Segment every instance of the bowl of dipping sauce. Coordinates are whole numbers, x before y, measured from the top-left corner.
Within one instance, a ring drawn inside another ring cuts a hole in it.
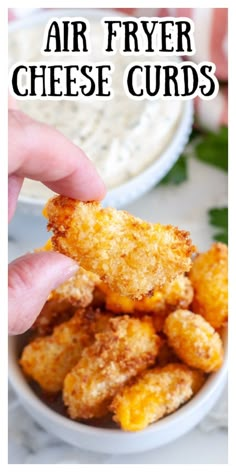
[[[146,56],[123,55],[119,52],[106,56],[103,51],[103,39],[104,33],[101,21],[105,16],[113,16],[117,13],[106,10],[95,10],[73,9],[42,12],[10,23],[9,28],[9,66],[19,61],[30,62],[46,61],[73,64],[80,62],[112,62],[115,69],[112,75],[112,88],[115,96],[110,100],[83,100],[83,98],[72,100],[30,100],[18,100],[19,109],[35,119],[55,127],[77,146],[81,147],[94,164],[108,189],[104,204],[116,207],[122,207],[140,197],[161,181],[179,157],[187,142],[192,128],[193,114],[193,101],[172,99],[134,100],[126,95],[123,84],[124,69],[133,61],[144,62],[166,61],[170,58],[156,55]],[[91,53],[78,55],[72,53],[62,56],[42,55],[40,51],[43,43],[44,28],[51,17],[85,17],[90,23]],[[53,192],[39,182],[25,179],[19,198],[20,204],[27,210],[39,212]]]

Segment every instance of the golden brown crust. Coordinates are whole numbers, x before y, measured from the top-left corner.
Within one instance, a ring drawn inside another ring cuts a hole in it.
[[[218,370],[221,366],[223,361],[223,344],[218,334],[214,329],[201,315],[195,314],[187,310],[177,310],[169,315],[166,319],[163,330],[167,337],[170,345],[174,350],[179,358],[188,365],[194,368],[202,370],[207,373]]]
[[[133,319],[125,315],[123,316],[110,319],[109,325],[105,331],[96,335],[96,340],[92,345],[85,349],[78,363],[67,375],[64,382],[63,396],[64,402],[68,408],[68,412],[71,418],[91,418],[104,416],[108,411],[108,407],[115,393],[131,378],[154,363],[159,347],[159,338],[155,333],[151,321],[148,317],[144,320]]]
[[[146,295],[151,294],[155,288],[160,287],[174,279],[178,275],[190,270],[191,264],[191,255],[195,251],[188,233],[170,225],[165,226],[148,223],[137,218],[124,211],[120,211],[110,208],[103,209],[99,203],[95,202],[84,203],[76,201],[66,197],[59,196],[52,199],[48,202],[46,210],[49,220],[48,229],[53,231],[52,244],[54,249],[76,260],[83,268],[97,274],[111,289],[129,297],[139,299]]]
[[[215,328],[219,328],[227,323],[228,315],[228,250],[227,246],[221,243],[214,243],[207,252],[197,255],[193,262],[193,265],[189,275],[191,281],[194,289],[194,297],[192,307],[193,311],[200,314]]]

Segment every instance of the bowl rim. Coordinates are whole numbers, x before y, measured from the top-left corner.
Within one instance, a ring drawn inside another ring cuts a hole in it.
[[[182,109],[172,134],[158,157],[154,159],[136,175],[132,176],[122,183],[108,190],[106,195],[102,203],[103,205],[118,206],[131,203],[132,201],[141,196],[147,191],[154,187],[167,173],[178,159],[189,138],[192,129],[194,116],[194,107],[193,100],[182,100]],[[80,16],[87,15],[88,17],[100,19],[106,15],[126,17],[124,13],[107,9],[96,8],[92,9],[81,8],[77,9],[73,8],[69,9],[58,9],[47,11],[41,11],[36,15],[32,15],[15,20],[9,24],[9,32],[17,31],[20,28],[29,28],[33,25],[41,23],[52,17],[73,16]],[[37,198],[19,193],[19,203],[25,206],[38,208],[42,208],[49,198]]]
[[[216,372],[211,374],[199,392],[177,410],[169,415],[150,425],[143,430],[132,432],[124,431],[120,429],[110,428],[102,428],[98,426],[93,426],[84,424],[66,417],[55,411],[48,406],[37,396],[28,383],[20,367],[17,363],[14,352],[14,344],[19,336],[9,336],[9,352],[13,355],[9,355],[8,374],[10,383],[15,391],[20,401],[37,411],[41,415],[45,417],[62,427],[68,429],[72,432],[77,433],[81,433],[94,436],[102,434],[104,438],[109,437],[118,438],[133,435],[145,436],[155,432],[166,431],[171,425],[171,429],[177,427],[181,417],[181,422],[187,422],[190,418],[195,416],[196,412],[204,407],[208,402],[213,393],[219,391],[219,395],[226,383],[228,368],[228,337],[226,328],[223,338],[224,344],[224,360],[221,368]]]

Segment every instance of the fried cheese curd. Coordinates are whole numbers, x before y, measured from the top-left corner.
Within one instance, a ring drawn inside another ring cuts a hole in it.
[[[123,430],[130,431],[138,431],[143,429],[152,423],[173,412],[190,399],[196,391],[196,384],[198,379],[198,386],[204,382],[204,378],[202,373],[195,371],[194,372],[188,367],[178,363],[173,363],[165,366],[148,370],[142,374],[129,385],[125,386],[114,398],[110,406],[110,410],[114,413],[113,419],[120,425]]]
[[[69,319],[79,307],[86,307],[92,303],[95,287],[99,282],[99,277],[95,274],[87,271],[81,268],[79,268],[75,275],[62,284],[50,293],[48,299],[37,318],[33,326],[33,328],[37,334],[42,335],[51,334],[53,327],[60,323]],[[42,250],[52,250],[51,241],[48,241]]]
[[[58,196],[49,200],[43,214],[49,219],[48,230],[53,231],[52,242],[53,249],[62,253],[76,260],[83,268],[96,274],[114,291],[134,299],[140,299],[144,296],[153,293],[153,290],[166,284],[182,273],[189,271],[192,263],[191,256],[195,250],[188,233],[170,225],[152,224],[135,217],[124,211],[119,211],[112,208],[103,209],[99,202],[80,202],[64,196]]]
[[[167,316],[163,330],[167,337],[169,345],[172,347],[179,358],[188,365],[194,368],[199,369],[207,373],[215,371],[221,367],[223,360],[223,345],[220,336],[208,322],[200,315],[191,312],[187,310],[177,310]]]
[[[105,284],[101,284],[100,289],[105,293],[105,304],[107,309],[115,313],[128,313],[132,314],[136,312],[153,313],[157,313],[161,315],[166,315],[177,308],[186,308],[191,304],[193,297],[193,289],[190,281],[185,275],[179,275],[172,281],[161,288],[154,291],[153,295],[144,297],[140,300],[133,300],[130,298],[122,296],[118,293],[112,292]]]
[[[150,317],[140,320],[124,315],[120,317],[111,318],[105,331],[96,335],[96,339],[94,343],[83,351],[79,361],[66,376],[64,381],[63,396],[64,402],[68,409],[69,416],[73,419],[79,418],[83,419],[98,418],[106,415],[108,411],[108,407],[117,391],[130,379],[154,363],[157,355],[160,341],[159,337],[155,333]]]
[[[41,387],[45,391],[53,393],[59,392],[62,388],[65,376],[78,361],[84,348],[91,344],[94,339],[94,334],[105,326],[105,322],[108,318],[108,314],[104,314],[99,312],[85,312],[79,309],[70,320],[59,325],[54,328],[52,335],[36,338],[24,348],[19,362],[25,374],[37,382]]]
[[[79,268],[75,275],[51,292],[49,299],[53,298],[55,300],[62,301],[66,301],[78,307],[86,307],[92,302],[93,298],[93,293],[95,286],[99,281],[99,277],[95,274],[91,272],[87,271],[82,268]]]
[[[75,312],[77,308],[73,305],[65,300],[63,301],[59,301],[53,298],[49,298],[51,299],[47,300],[40,313],[36,319],[31,329],[34,335],[41,336],[45,336],[51,334],[55,326],[69,320]]]
[[[84,270],[82,267],[79,267],[75,275],[74,275],[50,293],[48,300],[52,299],[61,302],[67,301],[69,303],[78,307],[86,307],[92,302],[93,298],[93,294],[95,287],[100,281],[99,277],[95,273]],[[52,241],[53,240],[49,239],[44,246],[36,250],[36,252],[45,251],[53,251],[53,246]]]
[[[226,245],[221,243],[214,243],[208,251],[197,255],[193,262],[193,265],[189,275],[191,281],[194,289],[194,297],[192,305],[193,311],[202,315],[213,327],[217,329],[224,325],[227,321],[228,315],[228,249]]]

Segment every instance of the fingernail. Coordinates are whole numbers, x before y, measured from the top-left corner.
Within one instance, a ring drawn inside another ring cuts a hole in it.
[[[52,290],[56,289],[59,286],[64,283],[68,280],[75,275],[79,268],[79,267],[76,262],[71,262],[71,265],[69,265],[57,274],[57,277],[55,281],[54,286],[53,285]]]
[[[65,270],[64,275],[65,273],[68,277],[69,278],[73,276],[79,269],[79,265],[75,262],[72,262],[70,266]]]

